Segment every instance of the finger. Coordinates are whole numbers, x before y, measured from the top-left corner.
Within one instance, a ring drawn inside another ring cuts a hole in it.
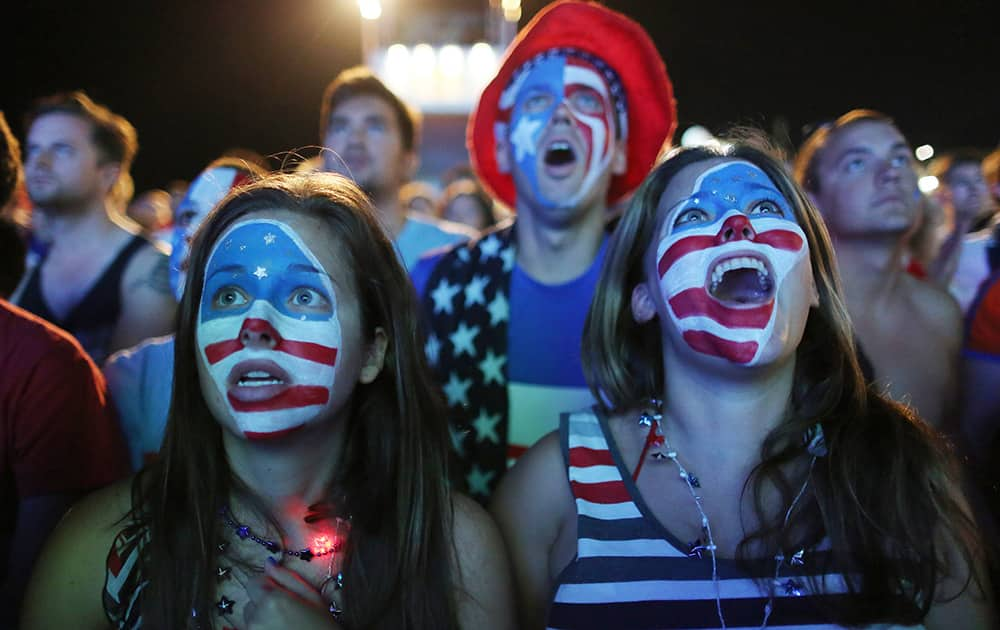
[[[277,564],[271,557],[265,564],[265,574],[274,581],[276,585],[308,602],[318,606],[323,606],[327,605],[322,598],[319,592],[307,581],[296,572],[292,570]]]

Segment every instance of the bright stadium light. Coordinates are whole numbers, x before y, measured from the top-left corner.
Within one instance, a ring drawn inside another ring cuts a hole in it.
[[[930,144],[925,144],[920,146],[915,149],[915,154],[916,158],[920,161],[926,161],[934,156],[934,149]]]
[[[922,193],[927,194],[937,189],[939,185],[939,181],[937,177],[929,175],[918,178],[918,188]]]
[[[441,47],[438,53],[438,66],[442,76],[450,78],[461,77],[465,64],[465,57],[462,50],[458,45],[450,44]]]
[[[382,14],[382,9],[380,0],[358,0],[361,17],[367,20],[376,20],[380,18]]]
[[[416,45],[412,50],[412,63],[411,68],[414,75],[422,77],[428,77],[433,75],[436,62],[436,56],[434,48],[430,45],[425,43],[421,43]]]

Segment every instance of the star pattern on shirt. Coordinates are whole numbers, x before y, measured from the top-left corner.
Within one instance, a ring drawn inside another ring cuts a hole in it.
[[[480,331],[480,326],[467,326],[465,322],[459,322],[458,328],[449,337],[454,349],[454,355],[459,356],[464,353],[474,357],[477,353],[473,342]]]
[[[425,353],[429,362],[432,366],[436,366],[439,360],[441,345],[440,341],[434,333],[429,335],[424,347]]]
[[[503,262],[503,272],[509,272],[513,269],[516,256],[515,248],[509,247],[500,252],[500,257]]]
[[[449,425],[448,429],[452,447],[461,458],[465,455],[464,441],[469,433],[469,431],[460,429],[452,425]]]
[[[500,323],[509,320],[509,304],[502,292],[498,291],[493,299],[488,306],[487,309],[490,315],[490,322],[493,327]]]
[[[485,408],[481,408],[478,416],[473,420],[472,425],[475,430],[477,442],[489,441],[493,443],[499,443],[499,437],[497,433],[497,426],[501,419],[501,414],[489,414]]]
[[[466,478],[470,493],[487,496],[489,492],[489,484],[496,473],[492,471],[484,471],[477,465],[473,465]]]
[[[491,235],[483,241],[480,245],[482,259],[488,259],[498,255],[500,250],[501,244],[500,240],[495,235]]]
[[[266,268],[258,265],[252,275],[256,276],[258,279],[262,279],[268,276]]]
[[[522,117],[513,132],[510,138],[515,150],[515,160],[519,162],[527,155],[532,155],[536,153],[535,139],[538,131],[542,124],[541,120],[533,120],[527,117]]]
[[[489,277],[482,275],[476,275],[470,281],[464,290],[465,303],[466,309],[475,304],[485,305],[485,299],[484,290],[489,282]]]
[[[458,285],[452,285],[448,283],[447,279],[443,278],[431,294],[432,299],[434,303],[434,313],[442,312],[450,314],[453,313],[452,299],[462,288]]]
[[[265,245],[270,245],[274,243],[276,239],[276,235],[270,232],[266,234],[263,237]]]
[[[505,385],[506,381],[502,369],[507,359],[505,355],[495,355],[491,349],[488,349],[485,357],[479,364],[479,368],[483,373],[484,384],[488,384],[494,382],[499,385]]]
[[[472,379],[460,379],[456,373],[452,372],[449,377],[449,381],[443,387],[449,406],[463,406],[468,405],[468,391],[472,384]]]

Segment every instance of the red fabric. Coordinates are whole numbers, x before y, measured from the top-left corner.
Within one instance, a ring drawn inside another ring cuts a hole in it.
[[[921,280],[926,280],[928,276],[926,269],[917,259],[911,259],[906,269],[907,273]]]
[[[13,515],[18,498],[92,490],[124,477],[129,473],[126,449],[113,407],[107,399],[103,376],[79,345],[68,333],[5,301],[0,300],[0,512]]]
[[[967,349],[972,351],[1000,356],[1000,275],[995,275],[982,290],[981,297],[973,305],[968,317],[969,327],[967,342]]]
[[[612,178],[607,203],[611,205],[635,189],[651,169],[661,148],[669,142],[676,126],[676,106],[672,86],[664,64],[655,46],[642,26],[623,15],[592,2],[562,0],[547,6],[521,31],[508,49],[497,73],[484,90],[467,128],[467,142],[473,168],[490,194],[512,209],[516,207],[516,190],[511,174],[500,173],[496,160],[496,142],[494,125],[499,119],[498,105],[500,97],[518,68],[541,52],[555,48],[573,48],[598,56],[618,74],[625,92],[628,124],[626,173]]]

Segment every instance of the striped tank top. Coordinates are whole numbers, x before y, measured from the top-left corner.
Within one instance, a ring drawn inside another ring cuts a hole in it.
[[[713,580],[710,555],[690,556],[683,549],[688,548],[661,525],[642,499],[613,441],[605,418],[589,410],[563,415],[560,425],[561,442],[577,512],[577,554],[559,575],[546,626],[555,629],[613,628],[617,629],[720,628],[716,596],[717,591],[727,628],[761,628],[769,598],[768,585],[773,584],[773,604],[766,626],[815,630],[840,627],[831,623],[823,608],[835,607],[848,596],[844,577],[822,570],[831,557],[827,550],[806,551],[801,567],[784,563],[776,581],[774,560],[745,563],[724,559],[717,559],[718,591]],[[878,624],[868,628],[900,628],[892,625]]]

